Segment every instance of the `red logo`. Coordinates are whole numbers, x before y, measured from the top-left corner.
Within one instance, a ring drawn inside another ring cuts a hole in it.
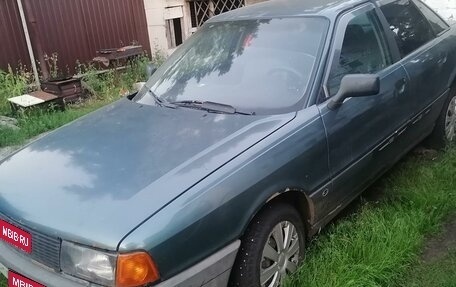
[[[1,239],[18,248],[28,253],[32,253],[32,238],[30,234],[0,219],[0,239]]]
[[[15,273],[11,271],[9,271],[8,274],[8,287],[45,287],[45,286],[31,280],[27,278]]]

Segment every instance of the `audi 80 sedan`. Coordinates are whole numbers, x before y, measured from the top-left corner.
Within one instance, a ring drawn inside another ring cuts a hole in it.
[[[306,241],[411,149],[425,139],[434,146],[442,147],[456,138],[456,31],[419,0],[317,0],[277,0],[247,7],[220,15],[208,21],[155,72],[141,91],[74,122],[32,143],[0,163],[0,262],[11,286],[79,287],[84,286],[242,286],[281,286],[285,277],[302,265]]]

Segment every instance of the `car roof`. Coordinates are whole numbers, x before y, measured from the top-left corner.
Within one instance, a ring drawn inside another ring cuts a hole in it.
[[[307,16],[324,16],[330,19],[335,18],[342,11],[346,10],[363,3],[368,3],[370,0],[270,0],[268,1],[248,6],[215,16],[209,22],[229,21],[255,19],[268,18],[290,17]]]

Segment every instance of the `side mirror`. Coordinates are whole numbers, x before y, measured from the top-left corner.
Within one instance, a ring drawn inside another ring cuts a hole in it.
[[[380,91],[380,81],[379,77],[375,75],[365,74],[354,74],[350,75],[347,75],[343,77],[340,88],[337,94],[332,98],[328,104],[328,108],[331,110],[334,110],[340,107],[343,103],[345,99],[352,97],[361,97],[372,96],[377,95]]]
[[[150,63],[148,64],[147,64],[146,68],[146,72],[147,78],[149,78],[154,74],[157,69],[157,68],[154,64]]]

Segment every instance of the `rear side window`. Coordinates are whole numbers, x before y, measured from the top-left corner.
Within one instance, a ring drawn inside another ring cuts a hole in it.
[[[441,33],[449,28],[448,24],[443,21],[436,13],[420,1],[415,1],[416,6],[417,6],[425,17],[426,17],[435,33],[439,34]]]
[[[385,16],[393,32],[400,51],[403,58],[430,41],[436,37],[428,21],[414,4],[409,0],[401,0],[381,7],[381,9]]]

